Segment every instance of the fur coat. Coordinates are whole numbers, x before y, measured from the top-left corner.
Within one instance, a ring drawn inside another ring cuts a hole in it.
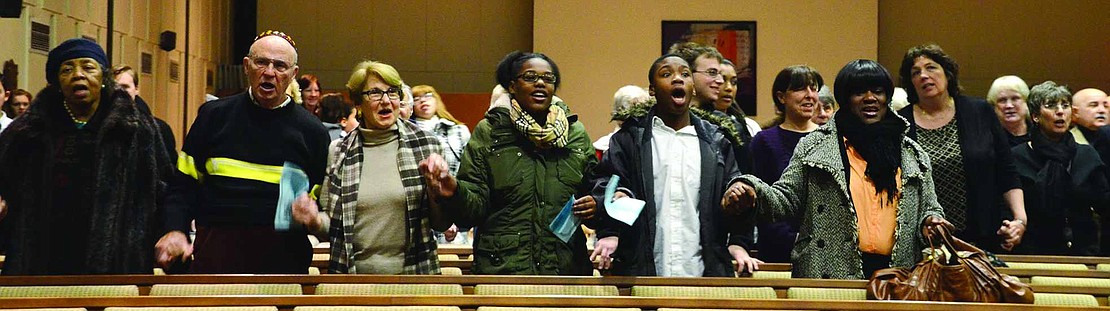
[[[66,232],[71,229],[51,227],[52,219],[66,216],[55,201],[58,197],[80,195],[73,193],[58,193],[53,185],[55,159],[62,150],[59,143],[71,121],[63,107],[63,96],[57,87],[49,86],[39,93],[27,114],[11,125],[0,137],[0,195],[7,203],[9,211],[0,222],[0,240],[7,253],[3,275],[34,275],[68,273],[101,274],[150,274],[153,267],[154,244],[163,232],[159,200],[165,189],[164,179],[172,171],[171,158],[163,144],[160,131],[151,115],[139,109],[125,92],[113,92],[109,86],[103,93],[97,114],[105,113],[96,129],[92,163],[80,163],[76,165],[91,165],[96,177],[81,187],[91,187],[92,198],[78,198],[91,200],[86,232]],[[67,256],[68,250],[51,249],[58,239],[84,239],[85,250],[83,271],[66,270],[54,264],[60,257]]]

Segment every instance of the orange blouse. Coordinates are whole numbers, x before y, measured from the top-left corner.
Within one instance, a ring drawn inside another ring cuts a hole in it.
[[[891,255],[894,243],[894,235],[897,222],[898,195],[889,200],[885,192],[878,194],[872,180],[865,175],[867,163],[853,146],[845,142],[847,156],[850,167],[850,179],[849,188],[857,217],[857,226],[859,230],[859,249],[863,252],[882,255]],[[902,185],[901,176],[901,168],[896,173],[896,181],[897,189],[901,189]]]

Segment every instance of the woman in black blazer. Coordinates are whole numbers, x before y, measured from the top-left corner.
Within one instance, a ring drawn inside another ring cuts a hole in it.
[[[992,109],[984,100],[961,95],[958,79],[958,65],[936,44],[929,44],[911,48],[904,56],[900,70],[901,85],[907,92],[910,105],[898,111],[911,123],[910,134],[930,155],[939,203],[944,207],[945,217],[957,227],[956,236],[990,250],[1011,250],[1020,243],[1028,222],[1025,211],[1023,196],[1006,135]]]

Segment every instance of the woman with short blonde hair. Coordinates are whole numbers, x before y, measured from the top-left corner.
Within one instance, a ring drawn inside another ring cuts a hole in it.
[[[310,232],[322,239],[328,238],[332,244],[329,273],[414,274],[440,274],[435,242],[430,230],[444,230],[451,224],[444,221],[437,204],[427,198],[427,186],[418,169],[418,161],[443,152],[438,140],[412,123],[398,117],[403,81],[395,68],[387,64],[373,61],[364,61],[356,65],[346,86],[350,95],[361,111],[361,126],[345,138],[333,141],[329,147],[328,166],[319,201],[320,211],[308,225]]]

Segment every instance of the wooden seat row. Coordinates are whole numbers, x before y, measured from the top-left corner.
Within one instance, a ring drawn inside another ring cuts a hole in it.
[[[129,297],[67,298],[14,298],[2,300],[4,308],[84,308],[93,309],[113,307],[201,307],[224,306],[274,306],[281,310],[291,310],[299,306],[451,306],[469,309],[484,307],[550,307],[654,309],[665,308],[763,309],[848,310],[959,310],[980,311],[986,306],[1000,310],[1072,310],[1097,309],[1093,307],[1046,306],[1041,305],[954,303],[889,301],[869,301],[865,303],[847,300],[738,299],[730,298],[667,298],[622,296],[612,297],[564,296],[509,296],[453,295],[385,296],[283,295],[279,296],[206,296],[160,297],[145,296]]]

